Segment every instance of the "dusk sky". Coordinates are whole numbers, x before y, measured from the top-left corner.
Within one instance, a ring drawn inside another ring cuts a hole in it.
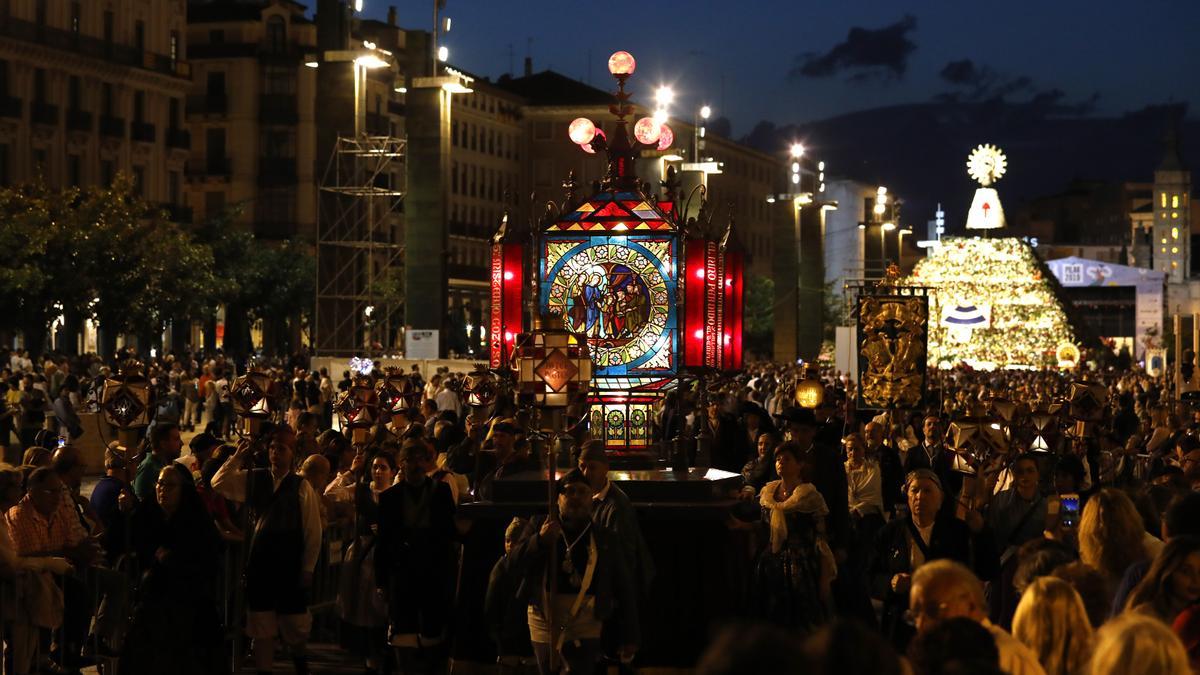
[[[445,39],[454,65],[495,78],[512,68],[519,73],[526,53],[532,54],[535,72],[549,68],[607,89],[606,57],[618,48],[632,52],[639,62],[633,88],[646,101],[657,83],[673,84],[679,96],[672,112],[681,117],[704,102],[732,120],[734,136],[742,136],[761,118],[781,123],[804,122],[880,105],[929,101],[942,94],[963,100],[1055,98],[1062,105],[1107,116],[1170,101],[1189,101],[1193,118],[1200,102],[1200,53],[1195,34],[1200,25],[1200,3],[1193,0],[1091,1],[1072,0],[991,2],[862,0],[844,3],[767,0],[662,0],[652,3],[621,1],[602,3],[573,0],[448,0],[444,13],[453,19],[452,31]],[[427,30],[432,23],[432,0],[364,0],[366,16],[383,19],[389,4],[396,4],[402,26]]]

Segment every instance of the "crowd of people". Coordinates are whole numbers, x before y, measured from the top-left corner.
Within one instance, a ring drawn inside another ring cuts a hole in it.
[[[667,393],[652,414],[656,445],[696,447],[690,459],[740,477],[728,497],[728,528],[753,544],[747,594],[739,610],[712,623],[737,622],[719,635],[696,667],[704,673],[752,672],[763,663],[786,671],[1039,674],[1182,673],[1200,665],[1200,487],[1200,416],[1162,381],[1135,372],[929,371],[924,406],[901,413],[857,410],[855,384],[846,373],[822,371],[823,399],[813,410],[796,406],[797,366],[756,362],[733,376]],[[250,637],[244,656],[262,673],[283,657],[307,673],[311,591],[323,564],[339,564],[335,605],[339,641],[370,672],[437,672],[445,667],[455,635],[462,548],[472,525],[459,506],[493,499],[497,479],[546,468],[528,412],[503,399],[485,411],[464,406],[463,374],[409,373],[412,396],[355,433],[335,425],[334,403],[352,384],[351,373],[312,371],[304,358],[260,365],[275,381],[276,417],[245,430],[234,418],[230,389],[239,369],[220,355],[172,355],[145,365],[158,404],[141,445],[106,444],[103,477],[86,496],[80,438],[110,432],[82,427],[78,411],[95,410],[102,385],[125,358],[40,358],[5,353],[0,431],[8,462],[0,466],[0,610],[12,672],[69,672],[92,660],[114,659],[126,673],[227,673],[231,634]],[[609,476],[613,455],[582,423],[571,426],[571,465],[557,481],[551,513],[512,520],[487,584],[483,616],[502,672],[595,672],[599,666],[636,667],[646,612],[660,571],[630,499]],[[1082,378],[1105,389],[1105,399],[1079,417]],[[237,597],[240,617],[219,610]],[[347,531],[331,552],[329,531]],[[222,572],[235,559],[236,577]]]

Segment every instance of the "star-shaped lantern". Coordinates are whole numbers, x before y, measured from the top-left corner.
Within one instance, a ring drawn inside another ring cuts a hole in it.
[[[153,390],[148,379],[142,374],[142,364],[131,359],[122,365],[118,375],[107,378],[104,383],[101,395],[100,409],[106,420],[113,426],[123,430],[136,429],[149,425],[151,412],[154,408],[153,401]]]
[[[538,325],[518,343],[514,357],[517,379],[521,395],[531,397],[535,406],[550,408],[565,408],[576,395],[587,391],[592,375],[592,364],[585,340],[566,330],[558,316],[542,317]]]
[[[235,380],[234,384],[230,391],[230,398],[235,412],[239,417],[263,420],[271,418],[275,411],[277,399],[276,383],[270,376],[258,370],[251,370]]]
[[[421,392],[410,377],[404,373],[402,369],[393,366],[385,369],[385,374],[376,385],[379,409],[391,413],[396,413],[416,406]]]
[[[374,425],[377,419],[379,407],[379,400],[374,388],[372,380],[369,376],[360,375],[355,377],[350,388],[341,394],[334,407],[335,411],[338,415],[342,427],[357,430],[364,430]]]
[[[496,402],[499,388],[494,374],[483,364],[475,364],[475,370],[466,376],[462,387],[465,404],[474,410],[487,408]]]

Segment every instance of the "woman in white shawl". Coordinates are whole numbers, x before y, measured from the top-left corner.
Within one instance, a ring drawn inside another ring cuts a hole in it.
[[[829,510],[823,498],[810,481],[812,465],[798,444],[786,441],[774,450],[776,470],[781,479],[766,484],[760,494],[764,545],[755,564],[753,591],[756,614],[773,623],[809,632],[824,624],[831,614],[830,585],[836,573],[836,565],[824,534],[824,522]]]

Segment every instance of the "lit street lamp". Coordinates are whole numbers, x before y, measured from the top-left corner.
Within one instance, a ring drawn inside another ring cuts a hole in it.
[[[693,162],[700,162],[700,154],[701,144],[706,134],[706,123],[711,115],[711,108],[707,105],[703,105],[699,111],[699,119],[695,120],[694,129]]]
[[[905,235],[911,235],[913,231],[911,227],[905,226],[898,231],[898,258],[897,262],[900,267],[903,268],[903,240]]]

